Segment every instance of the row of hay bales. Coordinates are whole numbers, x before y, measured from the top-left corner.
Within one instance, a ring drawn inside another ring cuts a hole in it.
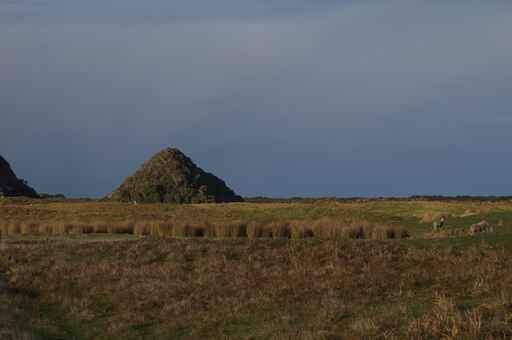
[[[181,238],[188,237],[227,238],[248,238],[252,239],[263,238],[282,238],[301,239],[306,238],[339,239],[396,239],[409,237],[408,231],[400,227],[373,225],[365,221],[354,223],[341,222],[331,219],[322,219],[315,221],[278,221],[265,223],[257,222],[242,222],[216,223],[208,222],[196,223],[173,221],[142,221],[134,222],[130,221],[116,222],[69,222],[37,223],[33,222],[23,223],[0,223],[0,231],[3,236],[16,235],[54,235],[77,234],[131,234],[141,236],[170,237]]]

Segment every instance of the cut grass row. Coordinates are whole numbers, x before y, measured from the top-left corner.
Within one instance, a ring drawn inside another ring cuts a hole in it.
[[[15,222],[0,224],[0,235],[5,237],[16,235],[52,235],[85,234],[127,234],[141,236],[184,238],[243,238],[256,239],[260,238],[273,239],[302,239],[307,238],[336,239],[373,239],[377,240],[386,239],[409,238],[409,233],[405,228],[393,226],[386,226],[378,224],[373,224],[364,220],[342,221],[326,218],[315,221],[278,221],[266,223],[258,222],[243,222],[237,221],[225,223],[217,223],[205,222],[197,223],[174,221],[144,221],[134,222],[130,221],[118,222],[61,222],[45,223],[29,222],[25,223]]]
[[[472,224],[485,220],[494,225],[502,221],[507,225],[512,219],[512,203],[507,201],[499,202],[445,202],[376,200],[356,202],[316,201],[306,203],[245,203],[223,204],[182,205],[162,204],[141,204],[137,205],[107,202],[64,200],[66,201],[5,199],[0,201],[0,224],[25,223],[36,220],[38,224],[57,225],[63,222],[78,221],[90,224],[100,221],[107,224],[121,224],[125,221],[176,221],[185,222],[195,225],[202,224],[206,221],[216,224],[230,224],[239,222],[247,224],[256,222],[265,225],[295,221],[306,223],[326,218],[345,224],[362,220],[385,226],[406,226],[408,233],[415,238],[422,237],[431,230],[432,222],[440,215],[447,215],[446,229],[468,227]]]

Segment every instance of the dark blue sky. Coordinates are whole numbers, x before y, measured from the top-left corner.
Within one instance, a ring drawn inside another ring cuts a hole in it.
[[[261,1],[227,0],[208,1],[127,0],[0,0],[0,154],[10,161],[17,173],[41,192],[61,192],[71,196],[101,196],[107,194],[154,153],[167,146],[179,147],[203,168],[216,174],[242,195],[297,196],[409,195],[414,194],[512,194],[510,149],[512,145],[512,4],[508,1],[361,1],[303,0]]]

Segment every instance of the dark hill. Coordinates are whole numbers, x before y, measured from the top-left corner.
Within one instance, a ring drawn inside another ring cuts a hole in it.
[[[28,186],[26,182],[22,179],[18,179],[14,172],[7,161],[0,155],[0,196],[23,196],[36,197],[37,195],[34,189]]]
[[[127,202],[133,201],[149,203],[155,202],[176,203],[234,202],[238,202],[244,200],[236,194],[222,180],[196,166],[193,161],[177,149],[169,148],[158,153],[145,163],[135,174],[128,178],[110,195],[110,199]]]

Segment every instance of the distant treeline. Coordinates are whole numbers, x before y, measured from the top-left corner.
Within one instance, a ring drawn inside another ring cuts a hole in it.
[[[63,194],[55,194],[43,193],[39,193],[38,196],[39,198],[46,199],[66,199],[66,196]]]
[[[329,202],[362,203],[376,201],[422,201],[455,202],[493,202],[512,201],[512,196],[471,196],[467,195],[453,196],[431,195],[415,195],[407,197],[313,197],[301,197],[279,198],[275,198],[259,196],[255,197],[243,197],[245,203],[316,203]],[[80,202],[103,201],[108,201],[108,199],[82,198],[69,198],[62,194],[38,194],[37,198],[52,201]],[[9,196],[10,199],[20,202],[25,201],[30,201],[32,198],[19,195],[17,196]]]
[[[414,195],[407,197],[320,197],[314,198],[302,197],[280,198],[274,198],[258,196],[259,197],[244,197],[244,202],[257,203],[309,203],[333,201],[338,202],[360,202],[383,201],[464,201],[487,202],[508,201],[512,201],[512,196],[471,196],[467,195],[453,196],[431,195]]]
[[[491,202],[500,201],[508,201],[512,200],[512,196],[467,196],[469,195],[461,196],[422,196],[417,195],[409,197],[409,200],[415,200],[438,201],[487,201]]]

